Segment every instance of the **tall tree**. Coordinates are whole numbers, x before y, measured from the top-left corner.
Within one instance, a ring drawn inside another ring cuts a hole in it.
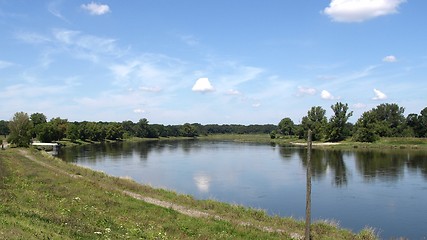
[[[287,136],[294,135],[295,133],[295,125],[293,121],[288,117],[286,117],[281,120],[278,125],[278,129],[280,133]]]
[[[301,138],[307,138],[307,134],[308,130],[312,130],[312,140],[314,141],[321,140],[324,136],[325,130],[327,123],[327,119],[325,115],[326,111],[322,107],[318,106],[314,106],[307,112],[307,116],[302,117],[301,127],[303,136],[298,136]]]
[[[34,113],[30,115],[30,119],[33,125],[32,138],[37,138],[41,141],[44,141],[49,142],[51,141],[46,141],[46,139],[42,140],[40,140],[40,136],[37,135],[39,135],[48,136],[46,135],[47,125],[46,127],[47,120],[46,116],[42,113]]]
[[[355,125],[356,130],[353,136],[354,140],[360,142],[374,142],[378,140],[379,136],[376,129],[377,123],[377,119],[375,114],[372,110],[370,111],[364,112],[360,118],[358,120]]]
[[[143,138],[148,137],[149,133],[149,121],[145,118],[141,119],[134,125],[134,131],[137,137]]]
[[[376,131],[380,137],[398,137],[402,136],[403,131],[406,127],[405,125],[404,108],[399,106],[393,102],[393,104],[385,103],[386,104],[381,104],[376,107],[372,111],[377,121]]]
[[[67,127],[66,133],[66,137],[71,141],[74,142],[78,139],[79,139],[78,123],[74,122],[75,123],[69,123]]]
[[[347,123],[348,119],[352,116],[353,112],[351,110],[348,114],[348,103],[344,104],[340,102],[335,103],[337,104],[331,106],[332,110],[333,110],[334,114],[330,119],[327,129],[327,138],[329,141],[336,142],[344,140],[349,134],[349,130],[347,127]]]
[[[31,141],[32,131],[33,125],[27,113],[22,112],[19,112],[15,113],[12,119],[9,123],[9,126],[10,132],[8,140],[9,142],[14,144],[19,147],[28,147]]]
[[[46,116],[42,113],[34,113],[30,115],[30,119],[35,127],[36,126],[39,124],[42,124],[47,122],[47,120]]]

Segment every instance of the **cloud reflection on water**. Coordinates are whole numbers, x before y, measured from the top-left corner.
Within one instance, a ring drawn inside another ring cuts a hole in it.
[[[194,181],[196,185],[198,190],[205,193],[209,192],[210,183],[211,179],[206,173],[197,173],[193,178]]]

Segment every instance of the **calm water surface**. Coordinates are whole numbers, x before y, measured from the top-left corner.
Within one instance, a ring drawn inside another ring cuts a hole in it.
[[[199,199],[211,199],[264,209],[271,215],[292,216],[298,219],[305,219],[306,166],[306,149],[262,144],[188,140],[190,141],[171,141],[93,145],[61,150],[59,157],[66,161],[72,162],[117,176],[127,176],[141,183],[173,190],[181,193],[190,194]],[[402,236],[412,239],[427,239],[427,152],[405,150],[373,151],[361,151],[313,150],[312,157],[312,219],[329,219],[338,222],[340,226],[358,232],[366,226],[370,226],[378,230],[383,239]]]

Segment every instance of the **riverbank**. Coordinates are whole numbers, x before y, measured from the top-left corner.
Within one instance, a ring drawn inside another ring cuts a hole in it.
[[[397,137],[393,138],[383,138],[373,143],[365,143],[348,140],[334,143],[330,142],[313,142],[313,148],[340,149],[400,149],[423,150],[423,151],[427,150],[427,138],[400,138]],[[271,139],[268,134],[218,134],[214,135],[202,136],[197,139],[204,140],[224,140],[242,142],[271,143],[282,145],[295,146],[300,146],[302,147],[307,146],[307,142],[303,139],[299,139],[295,137],[286,137]]]
[[[209,200],[196,200],[187,195],[179,195],[173,192],[141,185],[129,179],[110,177],[105,174],[69,164],[38,151],[29,149],[9,149],[0,152],[0,197],[2,201],[0,208],[1,220],[0,239],[42,239],[46,238],[59,239],[122,239],[126,238],[133,239],[139,238],[148,239],[300,239],[304,232],[304,223],[293,219],[268,216],[264,211],[250,209]],[[376,239],[370,230],[365,230],[358,234],[354,234],[325,222],[317,222],[312,225],[312,239]]]
[[[149,138],[140,138],[134,137],[121,140],[120,141],[136,142],[145,141],[165,141],[188,140],[192,140],[196,139],[201,140],[229,141],[242,142],[248,142],[272,144],[276,144],[286,146],[292,146],[303,147],[307,146],[307,142],[303,139],[298,139],[297,137],[291,136],[280,137],[273,139],[270,138],[269,134],[212,134],[210,135],[204,135],[193,138],[191,137],[171,137]],[[411,138],[395,137],[393,138],[382,138],[375,142],[371,143],[356,142],[350,140],[346,140],[339,142],[329,142],[317,141],[312,144],[313,148],[350,150],[361,149],[379,149],[383,150],[392,149],[405,149],[427,151],[427,138]],[[79,141],[73,142],[66,140],[58,141],[63,147],[68,147],[91,144],[98,144],[102,142]],[[118,142],[109,140],[108,142]]]

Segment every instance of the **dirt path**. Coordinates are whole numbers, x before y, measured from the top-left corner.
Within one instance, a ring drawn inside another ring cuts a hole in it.
[[[133,198],[158,206],[165,208],[169,208],[174,210],[180,213],[191,217],[200,218],[213,218],[217,220],[221,220],[236,224],[242,226],[253,227],[260,230],[268,232],[275,232],[286,233],[286,231],[282,229],[271,228],[271,227],[260,226],[247,222],[241,222],[224,218],[218,215],[215,215],[190,208],[170,202],[165,201],[158,199],[149,197],[136,193],[129,191],[116,188],[112,188],[111,186],[104,186],[99,183],[97,183],[100,187],[111,190],[115,190]],[[23,156],[32,161],[55,172],[56,174],[60,174],[68,176],[75,179],[79,178],[85,180],[90,181],[90,180],[79,175],[72,174],[59,168],[42,161],[36,159],[28,150],[24,149],[20,149],[19,151]],[[303,239],[303,235],[296,233],[288,233],[291,238],[296,240]]]

